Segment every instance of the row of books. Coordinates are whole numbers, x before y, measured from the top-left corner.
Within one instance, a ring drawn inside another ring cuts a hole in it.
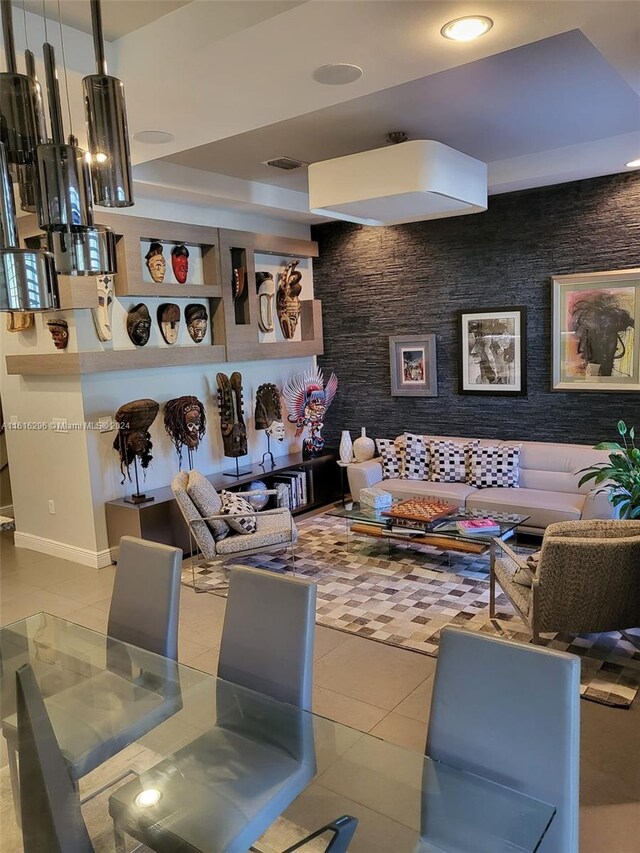
[[[274,487],[278,490],[277,501],[277,506],[282,506],[287,507],[291,510],[297,509],[309,503],[306,471],[288,471],[279,473],[273,477]]]

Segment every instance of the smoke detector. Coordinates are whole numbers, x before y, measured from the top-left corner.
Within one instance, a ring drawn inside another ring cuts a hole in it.
[[[310,164],[308,171],[310,212],[321,215],[367,225],[391,225],[482,212],[487,209],[487,167],[485,163],[434,140],[419,140],[401,141],[399,132],[390,141],[402,142],[373,150]]]
[[[302,161],[285,156],[280,156],[263,162],[261,164],[288,171],[297,169],[306,164]]]

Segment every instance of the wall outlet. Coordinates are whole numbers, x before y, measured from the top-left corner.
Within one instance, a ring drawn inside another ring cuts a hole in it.
[[[55,514],[55,504],[53,500],[49,500],[48,503],[48,508],[49,514]]]

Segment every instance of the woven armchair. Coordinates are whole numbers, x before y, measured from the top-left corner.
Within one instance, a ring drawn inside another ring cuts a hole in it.
[[[593,520],[561,522],[549,525],[545,531],[537,569],[533,572],[522,555],[516,554],[508,545],[497,539],[493,541],[490,577],[490,617],[495,618],[496,582],[500,586],[532,631],[534,643],[539,643],[540,633],[559,632],[576,634],[618,631],[637,644],[637,640],[625,634],[626,629],[640,627],[640,521]],[[517,571],[529,575],[531,586],[516,583],[513,578]]]

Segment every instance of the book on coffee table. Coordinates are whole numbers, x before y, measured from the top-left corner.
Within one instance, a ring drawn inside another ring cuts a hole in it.
[[[500,533],[500,525],[490,518],[476,518],[472,519],[467,519],[456,521],[456,528],[460,534],[473,536],[478,535],[488,535]]]

